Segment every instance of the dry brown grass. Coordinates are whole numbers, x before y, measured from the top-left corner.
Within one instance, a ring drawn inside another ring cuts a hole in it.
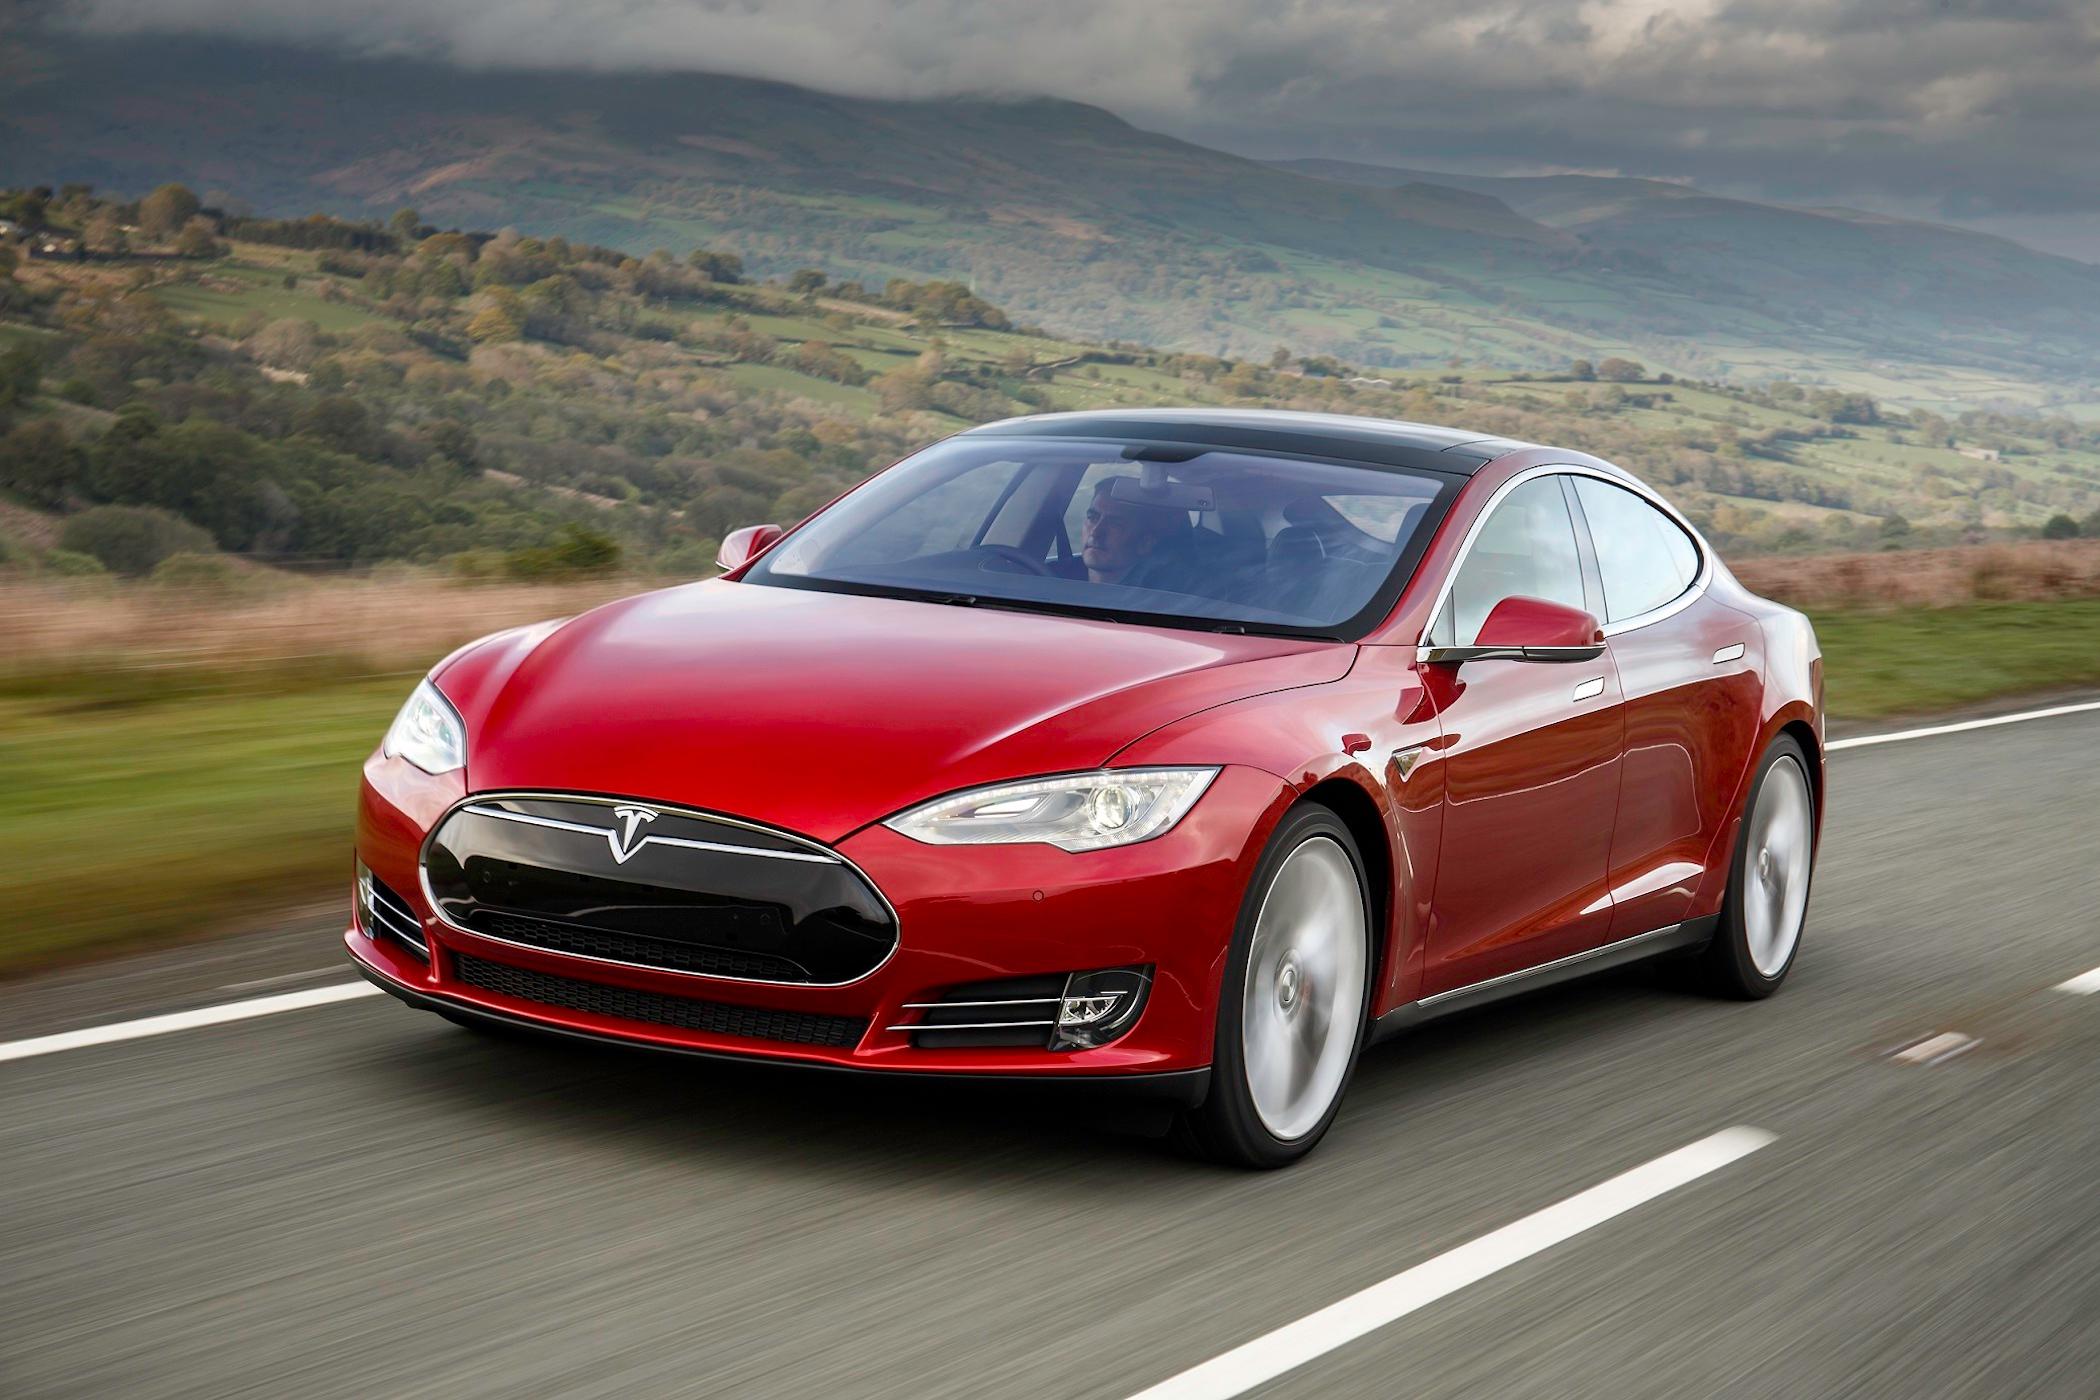
[[[1730,563],[1735,574],[1752,590],[1793,606],[1814,609],[1908,609],[1953,607],[1977,602],[2036,601],[2100,597],[2100,539],[1996,544],[1936,549],[1796,557],[1761,556]]]
[[[82,680],[105,685],[122,678],[121,690],[135,693],[161,679],[177,685],[215,678],[323,679],[420,671],[463,642],[505,627],[571,614],[659,584],[661,580],[606,579],[560,584],[460,584],[437,577],[397,574],[386,577],[311,581],[277,577],[226,590],[187,591],[153,584],[87,580],[24,579],[0,581],[0,684],[18,690]]]

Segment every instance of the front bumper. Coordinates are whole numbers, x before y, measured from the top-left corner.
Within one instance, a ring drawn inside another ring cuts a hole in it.
[[[1211,1057],[1218,989],[1242,893],[1270,829],[1290,803],[1286,785],[1260,770],[1228,767],[1174,831],[1139,845],[1075,855],[1048,846],[942,847],[922,845],[876,824],[834,847],[869,877],[897,911],[898,947],[882,965],[857,981],[835,986],[759,983],[596,960],[482,937],[437,918],[418,875],[425,837],[461,793],[376,755],[366,769],[358,829],[358,856],[419,920],[428,961],[394,937],[375,937],[353,923],[345,944],[362,974],[409,1004],[590,1039],[734,1058],[913,1074],[1146,1082],[1165,1097],[1199,1096]],[[1153,968],[1151,990],[1135,1026],[1108,1045],[1065,1052],[1036,1047],[925,1048],[899,1027],[921,1019],[909,1004],[934,1000],[958,985],[1132,966]],[[707,1015],[666,1015],[695,1005]]]

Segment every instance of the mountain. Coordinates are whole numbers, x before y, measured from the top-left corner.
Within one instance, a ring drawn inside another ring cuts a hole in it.
[[[0,65],[0,183],[83,181],[136,194],[164,181],[243,192],[261,212],[383,218],[405,204],[440,224],[523,227],[633,250],[726,247],[766,276],[810,264],[876,284],[895,277],[960,277],[1023,318],[1065,333],[1263,356],[1278,343],[1371,366],[1422,367],[1454,360],[1541,369],[1616,353],[1703,375],[1793,375],[1937,406],[2039,399],[2035,384],[2084,385],[2100,346],[2100,269],[1984,237],[1892,221],[1718,200],[1654,181],[1511,185],[1371,167],[1279,168],[1140,130],[1100,109],[1057,100],[878,102],[718,76],[472,72],[402,59],[350,59],[222,41],[85,39],[29,32]]]
[[[1277,168],[1373,188],[1415,189],[1431,183],[1469,191],[1577,238],[1594,251],[1655,260],[1692,286],[1729,287],[1766,296],[1775,310],[1820,333],[1848,334],[1885,326],[1893,339],[1905,327],[1991,360],[2022,363],[2075,380],[2090,377],[2080,358],[2090,353],[2088,337],[2076,321],[2090,315],[2100,268],[1986,233],[1843,208],[1803,208],[1717,196],[1683,184],[1639,178],[1591,176],[1485,177],[1332,160],[1276,161]]]

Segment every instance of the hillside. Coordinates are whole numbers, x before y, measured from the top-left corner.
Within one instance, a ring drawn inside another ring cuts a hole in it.
[[[442,563],[465,576],[545,577],[626,565],[699,573],[728,527],[796,518],[909,449],[969,423],[1038,410],[1123,404],[1202,403],[1306,408],[1450,423],[1589,450],[1622,462],[1670,491],[1729,553],[1957,542],[2035,533],[2058,514],[2082,521],[2100,509],[2100,430],[2064,419],[1896,412],[1868,397],[1785,383],[1751,389],[1657,373],[1621,359],[1544,374],[1479,371],[1381,376],[1327,357],[1239,360],[1062,339],[1027,330],[958,283],[896,281],[877,291],[811,270],[787,285],[755,282],[719,249],[643,258],[559,239],[223,215],[179,189],[122,204],[74,191],[0,191],[0,216],[41,224],[40,241],[86,239],[89,256],[23,260],[0,280],[0,538],[20,562],[91,553],[118,569],[149,569],[79,519],[115,508],[171,512],[160,554],[218,551],[306,569],[402,560]]]
[[[1678,201],[1667,221],[1653,217],[1657,200],[1550,209],[1448,178],[1368,182],[1277,168],[1141,131],[1100,110],[1066,102],[871,102],[720,76],[479,73],[201,41],[94,41],[37,37],[0,69],[0,181],[76,180],[136,194],[167,180],[240,193],[261,212],[383,218],[407,204],[441,225],[524,228],[635,252],[706,244],[736,251],[757,274],[783,274],[807,263],[876,286],[893,277],[963,279],[1020,318],[1069,334],[1239,355],[1265,354],[1276,344],[1401,371],[1465,363],[1538,370],[1618,353],[1703,377],[1793,377],[1944,409],[2000,403],[2100,403],[2091,366],[2100,351],[2100,269],[1975,235],[1729,201]]]
[[[1433,183],[1471,192],[1576,238],[1598,253],[1669,267],[1689,284],[1760,294],[1796,325],[1801,350],[1910,334],[1942,346],[1961,345],[1980,370],[2018,373],[2021,368],[2068,386],[2092,381],[2091,352],[2081,320],[2099,268],[1970,230],[1838,208],[1809,209],[1715,196],[1683,184],[1644,179],[1579,175],[1486,177],[1332,160],[1276,161],[1277,168],[1372,188],[1412,189]],[[1785,354],[1746,344],[1733,353],[1737,373],[1786,369]],[[1845,382],[1885,394],[1902,372],[1889,365],[1862,366]]]

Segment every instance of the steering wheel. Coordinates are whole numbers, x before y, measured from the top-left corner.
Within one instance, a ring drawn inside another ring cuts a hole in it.
[[[976,546],[976,551],[1017,566],[1017,570],[995,570],[991,568],[991,559],[987,559],[980,570],[1004,572],[1017,571],[1047,578],[1052,574],[1046,561],[1033,557],[1017,547],[998,544],[983,544]]]

